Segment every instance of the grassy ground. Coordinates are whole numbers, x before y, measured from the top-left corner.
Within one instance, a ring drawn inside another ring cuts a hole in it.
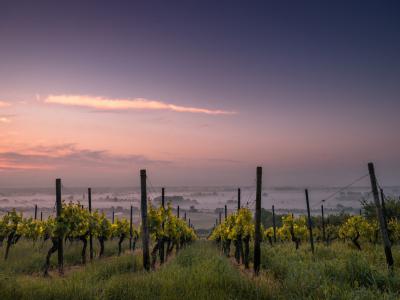
[[[399,246],[393,247],[395,266],[394,272],[390,277],[386,267],[384,254],[382,245],[363,245],[363,251],[359,251],[345,243],[337,242],[328,247],[317,243],[315,255],[311,255],[309,245],[304,245],[296,252],[292,243],[278,244],[272,247],[266,244],[262,245],[262,277],[274,283],[275,297],[283,299],[400,299],[400,251]]]
[[[178,299],[334,299],[400,299],[400,250],[397,245],[393,250],[396,265],[394,274],[389,277],[385,265],[384,254],[381,246],[365,245],[362,252],[353,249],[346,244],[339,242],[327,247],[317,243],[315,256],[311,256],[308,245],[303,245],[297,252],[291,243],[277,244],[272,247],[266,244],[262,244],[262,270],[259,278],[253,278],[252,273],[243,271],[242,267],[236,266],[232,259],[224,257],[213,243],[205,241],[199,241],[184,249],[175,257],[170,259],[164,266],[153,272],[146,272],[142,270],[140,251],[134,254],[127,252],[120,257],[108,257],[83,267],[70,267],[77,263],[74,253],[78,256],[79,248],[75,245],[70,246],[68,264],[66,274],[62,277],[55,275],[50,278],[44,278],[35,272],[43,260],[43,252],[39,253],[40,248],[33,251],[24,242],[14,248],[9,262],[0,261],[0,299]],[[107,252],[110,256],[116,247],[109,243]],[[24,258],[23,253],[31,252],[36,253]]]
[[[47,252],[51,247],[51,241],[33,243],[32,241],[20,240],[17,244],[12,246],[10,250],[8,260],[4,262],[5,243],[0,249],[0,272],[13,273],[33,274],[42,272]],[[66,267],[78,265],[81,263],[81,257],[82,243],[78,241],[71,243],[66,241],[64,248],[64,263]],[[118,251],[117,239],[105,242],[105,257],[117,255]],[[51,268],[56,268],[57,264],[57,252],[52,255],[51,262]],[[99,251],[98,243],[94,241],[94,253],[97,258]],[[129,247],[129,241],[125,241],[123,244],[123,250],[127,250]],[[89,245],[87,251],[87,259],[89,262]]]
[[[268,287],[262,288],[248,278],[244,277],[228,259],[220,255],[212,243],[200,241],[184,249],[164,266],[153,272],[142,271],[140,255],[125,254],[120,257],[112,257],[66,273],[64,277],[54,276],[50,278],[22,274],[10,273],[4,270],[0,274],[0,299],[141,299],[268,299]]]

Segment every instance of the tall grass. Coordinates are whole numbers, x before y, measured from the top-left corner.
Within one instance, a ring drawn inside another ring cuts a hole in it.
[[[30,243],[24,242],[14,248],[9,261],[0,261],[0,299],[86,299],[210,299],[400,299],[400,250],[397,245],[393,250],[396,265],[394,273],[389,276],[381,245],[366,245],[361,252],[353,249],[346,244],[340,242],[334,243],[329,247],[317,244],[315,255],[310,254],[309,245],[303,244],[297,252],[291,243],[277,244],[272,247],[266,244],[262,244],[262,270],[259,278],[255,279],[250,275],[243,274],[234,264],[231,259],[223,256],[213,242],[197,241],[179,252],[177,256],[171,259],[156,271],[147,272],[142,269],[142,259],[139,252],[133,254],[128,251],[120,257],[112,256],[78,267],[80,246],[72,244],[66,247],[67,268],[65,276],[58,276],[55,272],[51,278],[45,278],[35,272],[42,267],[44,256],[38,245],[32,248]],[[118,248],[110,242],[107,251],[108,255],[115,254]]]
[[[385,299],[399,299],[400,294],[399,251],[398,247],[394,248],[396,263],[395,272],[391,275],[387,270],[382,245],[365,245],[363,252],[356,250],[341,242],[336,242],[329,247],[319,244],[313,257],[307,245],[303,245],[297,252],[291,243],[277,244],[273,247],[264,245],[262,249],[262,267],[264,271],[264,276],[269,276],[278,281],[280,289],[275,293],[284,299]]]
[[[153,272],[146,272],[142,269],[140,255],[125,254],[120,257],[114,257],[90,264],[80,270],[68,273],[63,277],[44,278],[38,276],[10,274],[3,273],[0,277],[0,299],[115,299],[270,299],[268,288],[259,286],[254,282],[240,274],[227,258],[221,256],[211,243],[199,241],[180,251],[176,258],[172,259],[157,271]]]
[[[51,241],[41,242],[34,242],[26,240],[20,240],[17,244],[12,246],[9,255],[7,262],[4,259],[5,244],[0,249],[0,272],[13,273],[21,273],[30,274],[42,272],[47,252],[51,245]],[[64,246],[64,263],[66,267],[73,266],[81,264],[81,257],[82,243],[78,241],[71,242],[67,241]],[[118,242],[116,239],[105,242],[105,257],[118,255]],[[57,264],[57,253],[54,253],[51,259],[51,268],[56,268]],[[94,240],[94,253],[96,258],[97,258],[99,251],[98,243]],[[129,242],[125,241],[123,244],[123,250],[127,250],[129,247]],[[89,256],[89,246],[87,249],[87,259]]]

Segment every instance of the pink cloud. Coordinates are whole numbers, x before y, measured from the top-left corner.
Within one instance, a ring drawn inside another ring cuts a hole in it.
[[[159,101],[151,100],[143,98],[123,99],[113,99],[82,95],[49,95],[45,100],[46,103],[50,103],[69,106],[83,107],[101,110],[167,110],[177,112],[199,113],[213,115],[226,115],[237,114],[233,111],[219,110],[212,110],[204,108],[193,107],[176,105]]]
[[[10,103],[3,101],[0,100],[0,108],[4,108],[9,107],[12,105]]]
[[[169,164],[169,161],[156,160],[150,159],[142,155],[123,155],[113,154],[103,149],[98,150],[82,149],[73,144],[63,144],[61,145],[54,145],[38,146],[22,149],[18,151],[0,151],[0,171],[15,170],[45,170],[74,167],[83,168],[93,168],[97,169],[114,168],[120,168],[128,166],[141,165],[160,165]]]

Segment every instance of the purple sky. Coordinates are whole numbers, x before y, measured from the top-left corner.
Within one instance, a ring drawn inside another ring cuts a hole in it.
[[[139,168],[148,168],[155,185],[247,185],[253,183],[256,165],[264,166],[265,185],[342,185],[366,173],[368,161],[374,161],[382,184],[399,184],[400,172],[399,101],[400,83],[400,7],[398,1],[281,1],[277,4],[271,1],[107,1],[0,1],[0,187],[51,186],[55,177],[61,177],[68,185],[115,186],[138,185]]]

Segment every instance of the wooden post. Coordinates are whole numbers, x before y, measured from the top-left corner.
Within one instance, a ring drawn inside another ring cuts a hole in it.
[[[321,205],[321,212],[322,216],[321,214],[322,220],[321,218],[322,224],[322,228],[323,242],[326,242],[325,224],[324,213],[324,207],[325,206]]]
[[[260,247],[261,239],[261,205],[262,183],[262,167],[257,167],[257,177],[256,200],[255,223],[254,249],[254,271],[255,275],[259,274],[260,267],[261,251]]]
[[[34,214],[34,220],[37,220],[37,206],[35,203]]]
[[[178,204],[177,209],[177,217],[179,220],[180,216],[180,207]]]
[[[159,243],[158,246],[159,246],[159,250],[160,264],[164,264],[165,254],[164,239],[164,235],[163,237],[159,238],[159,240],[155,242]],[[161,203],[163,210],[165,210],[165,189],[164,187],[162,188]],[[162,229],[164,230],[165,224],[163,219],[162,225]]]
[[[239,212],[240,209],[241,207],[241,190],[242,189],[238,188],[238,204],[237,202],[238,206],[237,208]]]
[[[41,210],[40,215],[40,220],[43,221],[43,214]]]
[[[145,270],[149,270],[150,268],[149,242],[149,234],[147,220],[147,198],[146,175],[146,170],[140,170],[141,186],[141,207],[142,229],[142,239],[143,261],[143,266]]]
[[[56,179],[56,209],[57,219],[61,217],[62,212],[61,185],[61,179],[57,178],[59,179]],[[63,237],[59,235],[58,240],[58,267],[59,273],[63,274]]]
[[[227,218],[227,214],[228,216],[227,211],[227,205],[225,205],[224,209],[225,217],[225,221]]]
[[[314,245],[312,229],[312,222],[310,213],[309,198],[308,189],[306,189],[305,192],[307,208],[308,219],[309,237],[311,248],[312,253],[314,254]]]
[[[222,213],[220,210],[219,215],[219,224],[221,224],[222,220]]]
[[[163,186],[162,191],[161,204],[164,209],[165,209],[165,189]]]
[[[93,249],[93,235],[91,231],[90,232],[89,237],[90,259],[92,261],[94,256]],[[90,215],[92,211],[92,201],[91,192],[91,188],[88,188],[88,205]]]
[[[384,248],[386,259],[387,264],[390,270],[391,268],[392,270],[394,262],[391,249],[391,245],[388,234],[385,224],[385,216],[383,211],[382,210],[381,205],[379,199],[379,195],[375,173],[374,166],[372,162],[368,163],[368,167],[370,178],[375,205],[376,205],[378,220],[380,224],[380,228],[384,244]]]
[[[273,229],[274,241],[276,244],[276,227],[275,212],[274,205],[272,205],[272,213],[273,221],[272,219],[273,223]]]
[[[186,213],[185,211],[184,216],[184,220],[186,221],[187,220]]]
[[[129,245],[129,249],[132,250],[133,246],[132,241],[133,243],[133,207],[131,204],[130,209],[130,236]]]
[[[191,221],[189,217],[188,221],[189,229],[191,226]]]
[[[114,224],[115,220],[115,211],[113,206],[112,211],[112,224]]]

